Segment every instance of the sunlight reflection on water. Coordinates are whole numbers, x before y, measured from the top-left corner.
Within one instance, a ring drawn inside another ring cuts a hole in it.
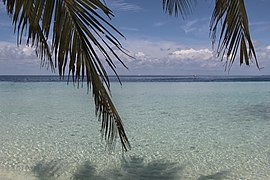
[[[118,144],[116,150],[111,153],[107,152],[99,133],[100,124],[94,116],[94,106],[90,95],[86,93],[86,89],[78,89],[63,83],[16,83],[0,82],[0,106],[1,112],[0,121],[1,125],[0,130],[1,135],[0,142],[0,172],[2,177],[13,177],[10,179],[21,179],[27,177],[26,179],[64,179],[68,178],[79,179],[188,179],[270,179],[270,153],[269,136],[270,123],[269,118],[270,108],[268,100],[270,83],[130,83],[125,83],[122,88],[118,84],[112,83],[113,98],[123,119],[127,133],[132,145],[132,150],[123,155]]]

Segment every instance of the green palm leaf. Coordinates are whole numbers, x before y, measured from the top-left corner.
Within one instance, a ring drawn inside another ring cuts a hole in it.
[[[119,136],[124,150],[130,149],[130,145],[127,137],[120,117],[108,93],[109,89],[109,79],[102,61],[104,59],[115,73],[115,65],[112,59],[117,59],[124,65],[118,56],[114,51],[112,47],[116,47],[116,49],[126,54],[120,43],[117,39],[111,32],[113,32],[123,37],[123,35],[107,21],[103,15],[109,18],[114,15],[103,3],[98,0],[57,0],[53,1],[35,0],[3,0],[8,12],[13,18],[14,28],[17,33],[18,40],[18,44],[22,43],[24,31],[27,35],[27,44],[35,47],[37,53],[42,60],[43,65],[50,65],[51,69],[58,68],[60,77],[64,76],[66,67],[68,64],[69,73],[72,77],[74,81],[78,81],[86,79],[88,86],[92,88],[96,109],[96,114],[102,122],[101,131],[108,144],[113,145],[117,136]]]
[[[251,38],[249,30],[248,19],[247,14],[245,8],[244,0],[215,0],[215,6],[210,23],[210,32],[212,40],[213,46],[216,41],[216,37],[217,31],[219,34],[218,45],[216,49],[217,57],[219,57],[223,60],[224,56],[226,59],[226,68],[230,69],[236,58],[239,51],[240,55],[240,66],[245,62],[246,65],[249,65],[251,60],[255,59],[256,64],[259,69],[259,67],[255,51]],[[192,10],[193,5],[196,3],[196,0],[163,0],[163,8],[169,15],[173,15],[173,12],[177,16],[179,12],[183,16],[188,15]],[[218,28],[221,23],[221,30]]]
[[[216,0],[214,12],[213,11],[211,22],[210,22],[212,42],[215,43],[217,30],[219,24],[221,24],[221,30],[217,32],[219,32],[219,39],[217,47],[217,56],[222,58],[226,56],[226,68],[230,69],[236,58],[238,51],[240,54],[240,65],[242,65],[245,59],[245,64],[248,66],[254,57],[257,67],[259,67],[254,47],[251,38],[249,30],[248,19],[247,14],[245,8],[244,0]],[[222,17],[224,19],[222,22]]]

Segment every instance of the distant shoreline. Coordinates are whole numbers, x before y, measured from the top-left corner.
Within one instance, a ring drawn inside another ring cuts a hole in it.
[[[119,75],[121,82],[266,82],[270,81],[270,75],[226,75],[228,76],[220,75],[176,75],[178,76],[172,75]],[[67,82],[68,80],[68,76],[64,76],[64,78],[60,79],[58,75],[0,75],[0,82],[2,81],[9,82]],[[118,82],[118,80],[116,76],[109,75],[110,82]],[[70,77],[68,82],[72,82],[72,77]],[[86,78],[83,80],[86,81]]]

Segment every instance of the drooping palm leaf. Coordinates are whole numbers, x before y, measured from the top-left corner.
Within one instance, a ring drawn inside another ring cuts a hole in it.
[[[27,44],[35,47],[37,54],[42,58],[42,64],[48,64],[53,70],[57,67],[61,78],[64,75],[66,66],[68,65],[69,72],[72,76],[74,81],[84,80],[86,76],[87,84],[92,88],[96,109],[96,114],[102,122],[101,131],[109,145],[114,144],[116,137],[119,136],[124,150],[130,149],[130,145],[122,124],[121,119],[108,93],[109,89],[109,79],[102,61],[104,59],[115,73],[115,65],[112,59],[117,59],[124,65],[116,53],[114,52],[113,47],[122,52],[126,53],[117,39],[111,32],[123,36],[120,32],[109,23],[105,18],[110,18],[114,14],[99,0],[56,0],[52,1],[36,0],[3,0],[8,12],[13,18],[14,27],[17,32],[18,44],[22,43],[23,35],[25,32],[27,35]],[[55,62],[52,61],[54,55]]]
[[[226,68],[230,69],[236,58],[239,51],[240,55],[240,66],[245,62],[246,65],[249,65],[251,60],[255,59],[256,64],[259,69],[259,67],[254,47],[251,38],[249,30],[248,19],[245,7],[244,0],[215,0],[215,6],[211,21],[210,23],[211,31],[212,42],[215,43],[217,30],[218,26],[221,25],[221,30],[219,30],[219,39],[217,47],[217,56],[222,58],[226,56]]]
[[[210,30],[213,46],[216,40],[216,35],[218,31],[219,34],[218,45],[216,49],[217,55],[219,57],[222,59],[226,56],[226,69],[231,67],[235,60],[239,51],[240,55],[240,65],[244,63],[248,66],[254,58],[258,69],[259,67],[255,51],[251,38],[249,30],[248,19],[247,14],[245,8],[244,0],[215,0],[215,6],[210,23]],[[183,16],[188,15],[191,11],[193,6],[196,2],[196,0],[163,0],[163,9],[170,15],[174,14],[177,16],[179,12]],[[218,28],[221,23],[221,29]]]

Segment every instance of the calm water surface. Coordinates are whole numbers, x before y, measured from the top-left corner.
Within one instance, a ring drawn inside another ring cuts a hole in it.
[[[13,179],[113,179],[195,179],[199,180],[214,179],[270,179],[270,82],[125,82],[122,87],[117,83],[112,83],[112,89],[113,99],[123,120],[132,148],[129,152],[122,154],[119,142],[114,152],[108,152],[99,134],[100,124],[95,118],[93,100],[91,94],[87,94],[86,88],[76,88],[63,82],[8,82],[0,82],[0,178]]]

